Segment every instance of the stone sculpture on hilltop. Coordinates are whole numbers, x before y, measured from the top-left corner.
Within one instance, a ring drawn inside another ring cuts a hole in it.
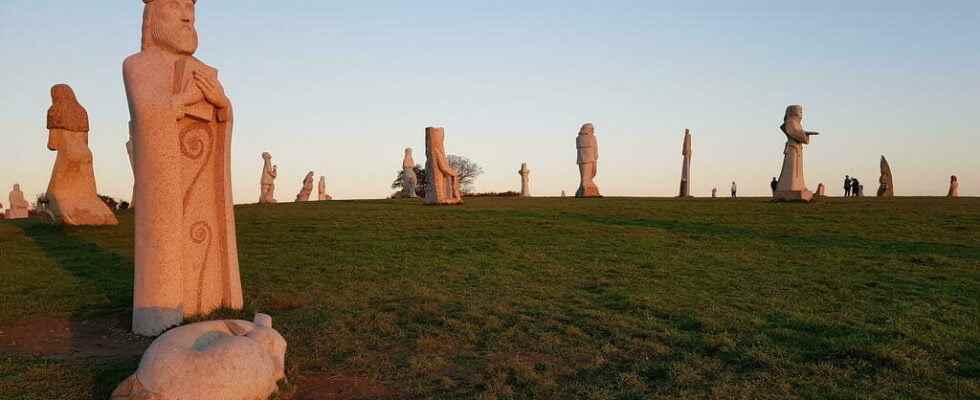
[[[258,313],[252,322],[237,320],[228,320],[201,322],[173,329],[156,339],[145,352],[136,372],[117,387],[109,399],[114,400],[255,400],[268,398],[279,389],[277,383],[285,378],[284,365],[287,343],[283,336],[273,329],[271,317]]]
[[[444,144],[445,137],[444,128],[428,127],[425,132],[426,138],[426,171],[425,204],[437,204],[441,205],[462,204],[462,199],[457,171],[450,166]]]
[[[813,195],[816,197],[826,197],[826,187],[824,183],[819,183],[816,193]]]
[[[261,154],[264,161],[262,174],[260,181],[260,195],[259,202],[260,204],[277,203],[275,196],[275,180],[278,175],[278,169],[277,165],[273,165],[271,161],[272,157],[270,153],[265,152]]]
[[[302,183],[301,191],[297,195],[295,201],[298,202],[304,202],[309,201],[311,195],[313,190],[314,172],[310,171],[305,177]]]
[[[959,198],[959,186],[958,177],[954,175],[950,179],[950,185],[947,197],[952,198]]]
[[[597,165],[599,156],[597,140],[594,133],[594,126],[590,123],[586,123],[581,128],[576,139],[577,157],[577,162],[580,172],[580,185],[576,193],[576,197],[601,197],[599,189],[594,181],[597,174]]]
[[[517,172],[521,177],[521,188],[520,197],[530,197],[529,178],[530,171],[527,166],[527,163],[522,163],[521,169]]]
[[[692,197],[690,191],[691,165],[693,154],[692,141],[692,137],[689,129],[685,129],[682,153],[683,157],[682,174],[679,193],[679,197],[683,198],[688,197]]]
[[[5,219],[9,220],[18,219],[24,219],[29,217],[30,204],[26,200],[19,184],[15,184],[9,194],[8,199],[10,208],[5,213]]]
[[[89,123],[87,111],[79,104],[71,87],[63,83],[51,87],[52,105],[47,112],[47,126],[49,133],[47,149],[58,152],[47,191],[47,209],[54,222],[69,225],[117,225],[118,221],[112,211],[98,196],[93,165],[93,155],[88,146],[89,136]]]
[[[894,197],[894,183],[890,165],[884,156],[881,156],[880,163],[880,169],[881,175],[879,181],[880,185],[877,194],[878,197]]]
[[[318,200],[323,201],[332,200],[332,198],[327,192],[325,177],[321,175],[318,185]]]
[[[193,56],[199,46],[195,26],[195,2],[187,0],[144,0],[141,51],[125,59],[123,76],[131,117],[136,170],[135,255],[133,330],[139,335],[154,336],[182,322],[185,317],[206,315],[220,308],[241,309],[243,304],[231,186],[230,157],[233,116],[232,104],[218,79],[218,71]]]
[[[405,148],[402,167],[402,188],[401,197],[406,198],[418,198],[417,192],[418,178],[415,172],[415,162],[413,156],[413,150],[410,148]]]
[[[786,108],[783,124],[780,128],[787,139],[784,151],[784,160],[776,191],[773,200],[782,201],[811,202],[814,194],[806,188],[804,176],[804,166],[803,161],[804,145],[810,143],[810,137],[819,133],[803,130],[803,107],[799,105],[792,105]]]

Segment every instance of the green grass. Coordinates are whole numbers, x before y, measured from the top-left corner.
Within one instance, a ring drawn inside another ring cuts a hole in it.
[[[248,318],[254,311],[268,312],[289,343],[286,398],[594,399],[980,399],[980,199],[830,199],[814,204],[773,204],[763,200],[603,199],[471,199],[462,207],[424,207],[411,201],[362,201],[237,207],[240,258],[247,310],[223,315]],[[146,345],[125,333],[131,298],[132,260],[132,214],[114,228],[60,228],[32,222],[0,222],[0,330],[43,316],[101,322],[108,336]],[[0,353],[0,399],[102,399],[137,366],[139,355],[91,356],[36,356],[9,348]]]

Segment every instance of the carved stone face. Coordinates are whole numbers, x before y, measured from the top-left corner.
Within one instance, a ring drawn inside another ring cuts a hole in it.
[[[263,152],[262,154],[262,158],[265,160],[271,160],[271,154],[267,152]]]
[[[15,184],[13,187],[13,191],[20,191],[20,186],[19,184]]]
[[[594,128],[593,124],[589,123],[587,123],[582,126],[579,133],[580,136],[589,135],[593,135],[594,133]]]
[[[784,120],[788,120],[792,118],[801,119],[803,118],[803,109],[801,105],[792,105],[787,107],[785,116]]]
[[[148,28],[153,46],[162,48],[179,54],[188,55],[194,54],[198,47],[198,35],[194,26],[195,20],[195,3],[191,0],[156,0],[147,5],[147,19],[143,22],[150,25],[144,31]]]

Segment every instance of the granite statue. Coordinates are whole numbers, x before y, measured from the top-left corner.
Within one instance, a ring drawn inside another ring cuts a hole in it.
[[[230,172],[233,107],[218,78],[218,71],[193,56],[199,46],[195,25],[195,2],[191,0],[144,0],[141,51],[128,57],[123,64],[123,78],[129,106],[135,154],[135,259],[133,329],[138,335],[155,336],[182,322],[185,317],[205,315],[220,308],[241,309],[243,305]]]
[[[517,172],[521,177],[521,188],[520,197],[530,197],[529,178],[530,171],[527,166],[527,163],[522,163],[521,169]]]
[[[788,140],[784,149],[784,160],[776,191],[774,195],[774,201],[785,201],[808,202],[812,200],[813,194],[806,187],[804,177],[804,168],[803,159],[804,145],[810,143],[810,137],[820,133],[803,130],[803,107],[799,105],[790,105],[786,110],[783,124],[780,128]]]
[[[264,152],[262,156],[264,162],[262,174],[260,180],[260,194],[259,203],[263,204],[272,203],[277,203],[275,196],[275,180],[278,175],[278,165],[273,165],[271,161],[272,157],[270,153]]]
[[[117,225],[118,222],[113,212],[98,196],[93,165],[93,154],[88,146],[89,138],[89,121],[87,112],[77,100],[75,94],[69,85],[59,84],[51,88],[52,105],[47,112],[47,127],[49,131],[47,149],[58,152],[46,194],[48,202],[46,209],[55,223],[77,226]]]
[[[413,156],[413,150],[410,148],[406,148],[404,152],[402,171],[402,191],[401,193],[403,198],[418,198],[417,192],[418,178],[415,172],[415,162]]]
[[[954,175],[950,179],[950,185],[947,197],[952,198],[956,198],[960,197],[959,190],[959,186],[958,177]]]
[[[444,128],[428,127],[426,131],[426,177],[427,181],[424,204],[438,204],[442,205],[461,204],[462,200],[458,172],[450,166],[444,144],[445,137]]]
[[[594,133],[594,126],[590,123],[586,123],[581,128],[576,139],[577,157],[577,164],[579,165],[580,179],[580,185],[576,193],[576,197],[601,197],[599,189],[594,181],[597,174],[597,166],[599,155],[597,140]]]
[[[26,200],[19,184],[15,184],[9,194],[8,199],[10,208],[5,211],[5,219],[9,220],[20,219],[25,219],[29,217],[30,203]]]
[[[195,323],[170,330],[155,340],[145,352],[136,372],[120,384],[111,395],[110,400],[253,400],[267,399],[279,389],[277,383],[285,378],[285,358],[287,343],[283,336],[272,328],[272,319],[268,315],[257,314],[252,322],[237,320],[221,320]]]
[[[683,143],[682,152],[683,159],[681,180],[680,184],[679,197],[683,198],[688,197],[692,197],[690,191],[691,169],[691,164],[693,155],[692,142],[692,136],[689,129],[685,129],[684,139]]]
[[[326,181],[324,176],[321,176],[318,185],[318,200],[323,201],[332,200],[332,196],[328,194],[327,195]]]
[[[310,171],[303,180],[301,190],[297,195],[295,201],[298,202],[304,202],[309,201],[311,195],[313,190],[314,172]]]
[[[877,193],[877,197],[894,197],[894,183],[891,169],[889,163],[883,155],[880,160],[880,171],[881,173],[879,181],[880,185]]]

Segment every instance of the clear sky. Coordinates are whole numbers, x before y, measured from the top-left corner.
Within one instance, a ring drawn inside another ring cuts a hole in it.
[[[785,139],[779,128],[787,104],[804,104],[806,129],[822,132],[805,151],[806,178],[811,190],[824,181],[831,195],[840,194],[844,174],[860,177],[870,194],[877,186],[879,156],[886,155],[892,164],[898,195],[945,195],[950,174],[960,175],[962,195],[980,196],[980,129],[967,117],[977,115],[980,96],[980,2],[971,0],[934,2],[891,0],[798,2],[778,1],[458,1],[199,0],[197,22],[202,44],[197,56],[218,69],[236,113],[232,163],[236,203],[257,202],[262,150],[271,152],[280,169],[277,198],[292,200],[307,170],[327,177],[329,192],[337,199],[385,197],[407,146],[416,148],[416,161],[424,164],[424,127],[445,126],[447,151],[472,158],[487,170],[476,186],[479,191],[519,190],[519,163],[528,161],[533,194],[554,196],[577,187],[574,140],[581,123],[594,121],[601,150],[598,183],[605,196],[675,196],[681,167],[682,132],[687,127],[694,132],[693,193],[706,196],[714,186],[722,192],[736,179],[743,195],[768,194],[768,180],[779,173]],[[70,83],[91,117],[91,142],[100,192],[129,199],[133,180],[126,152],[128,113],[121,75],[121,60],[138,50],[142,1],[0,0],[0,93],[4,94],[0,115],[0,203],[13,183],[20,182],[29,198],[46,189],[55,154],[47,150],[42,116],[50,104],[49,89],[55,83]]]

